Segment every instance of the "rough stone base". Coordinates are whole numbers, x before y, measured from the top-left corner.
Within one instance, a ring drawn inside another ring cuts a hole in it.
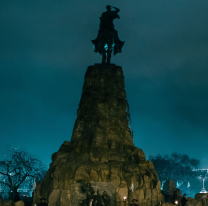
[[[164,198],[161,192],[161,185],[152,162],[146,160],[144,152],[140,149],[134,146],[133,139],[133,133],[131,129],[129,107],[126,96],[123,72],[121,67],[114,65],[105,65],[97,64],[93,66],[89,66],[86,72],[79,108],[77,112],[77,118],[75,122],[71,141],[65,141],[57,152],[52,155],[52,162],[48,171],[43,181],[37,185],[36,191],[34,194],[34,203],[38,204],[41,197],[44,197],[49,200],[49,206],[77,206],[86,197],[80,191],[80,182],[91,183],[96,193],[97,187],[101,192],[105,190],[112,200],[112,205],[126,206],[130,204],[132,199],[138,199],[139,206],[155,206],[160,201],[164,202]],[[126,202],[122,201],[126,196]],[[134,187],[132,192],[132,183]]]

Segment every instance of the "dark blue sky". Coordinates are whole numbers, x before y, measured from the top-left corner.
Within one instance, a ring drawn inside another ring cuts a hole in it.
[[[62,0],[58,1],[44,0],[27,1],[21,0],[1,0],[0,5],[0,141],[0,159],[4,158],[7,146],[12,145],[21,147],[40,157],[44,163],[49,164],[51,160],[51,154],[57,151],[62,143],[66,140],[70,141],[71,136],[81,95],[85,72],[88,66],[101,62],[101,56],[93,51],[91,40],[96,38],[99,25],[99,18],[108,3],[120,9],[120,20],[115,20],[114,23],[120,39],[125,42],[123,52],[112,57],[112,61],[123,68],[128,101],[130,106],[130,112],[135,145],[144,150],[146,156],[176,152],[186,154],[201,161],[201,168],[208,168],[208,50],[208,0],[158,0],[133,0],[129,1],[123,0],[106,1],[102,0]]]

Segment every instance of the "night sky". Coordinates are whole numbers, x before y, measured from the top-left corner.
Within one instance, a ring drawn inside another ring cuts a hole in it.
[[[115,0],[111,1],[103,0],[62,0],[58,1],[44,0],[0,0],[0,160],[3,160],[9,145],[17,146],[39,156],[45,164],[51,163],[51,154],[57,151],[65,140],[70,141],[83,86],[85,73],[88,66],[101,62],[101,56],[93,51],[91,40],[97,37],[99,25],[99,19],[107,4],[118,7],[120,18],[114,21],[115,28],[121,41],[125,41],[123,52],[112,57],[112,63],[123,67],[126,89],[134,135],[134,144],[145,152],[147,159],[149,155],[178,153],[186,154],[201,161],[201,168],[208,168],[208,30],[208,0],[202,0],[144,0]]]

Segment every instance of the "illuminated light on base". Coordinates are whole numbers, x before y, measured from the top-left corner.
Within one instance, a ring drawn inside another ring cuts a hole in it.
[[[206,193],[208,192],[204,189],[206,188],[202,188],[200,192],[201,193]]]
[[[177,200],[173,203],[176,205],[178,205],[178,201]]]
[[[123,197],[123,201],[125,202],[127,198],[128,197]]]
[[[131,187],[132,193],[134,190],[134,188],[133,181]]]
[[[200,192],[201,193],[207,193],[207,192],[204,187],[204,180],[206,179],[203,179],[203,187]]]

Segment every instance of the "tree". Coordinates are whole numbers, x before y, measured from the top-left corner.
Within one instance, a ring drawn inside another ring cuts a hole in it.
[[[34,177],[38,178],[36,177],[43,178],[42,175],[43,174],[47,167],[40,160],[37,156],[30,154],[30,153],[18,148],[11,147],[8,151],[9,153],[8,157],[4,161],[0,161],[0,173],[1,177],[0,181],[1,195],[6,191],[12,191],[12,197],[11,194],[9,198],[14,200],[14,197],[18,194],[17,190],[23,182],[28,181],[32,182]]]
[[[196,173],[192,170],[197,167],[198,167],[199,163],[199,160],[192,158],[192,159],[187,156],[188,155],[183,155],[175,153],[172,153],[172,155],[165,155],[163,156],[159,155],[155,156],[151,156],[150,155],[149,160],[153,162],[155,168],[158,174],[158,177],[162,184],[167,180],[169,179],[173,179],[177,184],[178,182],[178,186],[184,184],[189,184],[187,183],[191,180],[190,179],[196,178]]]

